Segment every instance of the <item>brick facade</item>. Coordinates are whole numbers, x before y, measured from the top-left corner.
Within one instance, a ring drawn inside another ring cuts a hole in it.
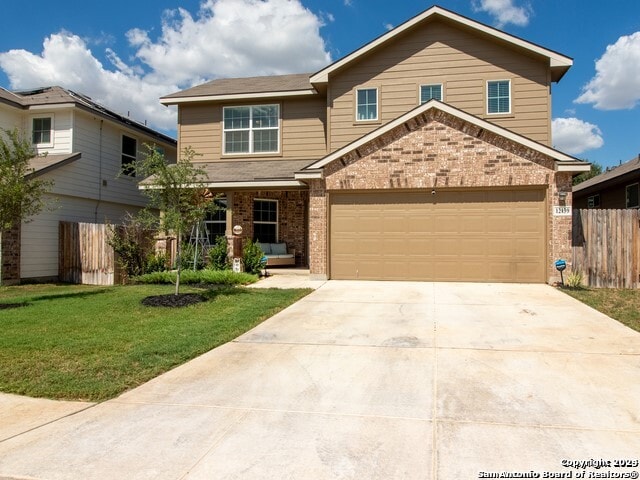
[[[310,224],[311,274],[327,275],[327,232],[328,206],[325,191],[368,190],[491,188],[498,187],[539,186],[546,189],[548,215],[547,228],[547,276],[549,283],[560,279],[552,263],[558,258],[571,259],[571,217],[553,217],[552,205],[560,205],[559,192],[567,193],[564,205],[571,205],[571,173],[556,172],[554,159],[523,145],[498,135],[439,110],[430,110],[345,155],[326,166],[324,170],[324,180],[316,180],[310,186]]]
[[[264,190],[266,191],[239,191],[233,192],[233,199],[228,211],[232,226],[239,225],[243,228],[243,239],[253,239],[253,199],[271,199],[278,200],[278,241],[287,243],[288,248],[294,248],[296,252],[296,266],[306,266],[308,257],[307,248],[307,211],[309,199],[309,192],[305,190],[279,191]],[[230,245],[232,250],[232,241]]]
[[[0,285],[10,285],[20,283],[20,257],[21,253],[20,238],[21,231],[20,224],[18,224],[8,232],[0,233]]]

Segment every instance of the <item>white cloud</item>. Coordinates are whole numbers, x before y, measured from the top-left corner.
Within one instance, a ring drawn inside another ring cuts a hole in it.
[[[580,154],[588,150],[596,149],[601,147],[605,144],[600,129],[596,125],[571,117],[569,118],[557,118],[552,120],[552,136],[554,148],[573,155]]]
[[[0,53],[0,66],[8,76],[12,89],[22,89],[50,85],[58,85],[89,95],[96,101],[120,113],[131,112],[131,117],[137,120],[147,120],[152,127],[173,131],[176,126],[175,112],[159,104],[159,97],[213,78],[277,74],[316,71],[331,61],[320,33],[322,19],[304,7],[299,0],[205,0],[195,18],[185,9],[166,11],[162,21],[162,33],[155,40],[145,30],[133,29],[126,33],[133,54],[120,55],[110,48],[104,50],[105,65],[93,54],[86,41],[70,32],[55,33],[44,39],[42,52],[34,53],[24,50],[14,50]],[[133,58],[129,65],[121,58]]]
[[[472,7],[477,12],[482,11],[487,13],[494,17],[494,23],[497,28],[501,28],[508,24],[513,24],[517,26],[524,26],[528,25],[532,11],[530,6],[518,6],[514,5],[513,0],[472,0]]]
[[[605,110],[628,109],[635,107],[640,99],[640,32],[636,32],[631,35],[620,37],[615,44],[607,46],[606,51],[595,63],[596,75],[583,87],[582,94],[576,99],[576,103],[591,103],[595,108]]]
[[[389,31],[393,29],[395,27],[390,23],[384,23],[383,25],[386,30]]]

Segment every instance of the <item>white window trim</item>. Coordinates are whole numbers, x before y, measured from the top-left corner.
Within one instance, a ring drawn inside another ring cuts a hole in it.
[[[640,184],[636,182],[637,183],[630,184],[625,186],[625,202],[626,208],[639,208],[640,206]],[[638,188],[638,203],[635,205],[629,205],[629,197],[628,192],[630,187],[634,187],[635,186],[637,190]]]
[[[380,89],[377,87],[359,87],[355,89],[354,107],[355,105],[355,120],[357,123],[378,122],[380,118],[380,110],[381,106],[380,95]],[[364,90],[376,90],[376,117],[373,119],[358,119],[358,92]]]
[[[223,107],[222,118],[222,154],[225,156],[232,156],[253,155],[257,156],[266,155],[275,155],[280,154],[281,148],[281,108],[280,104],[277,103],[273,104],[239,105],[231,105]],[[278,123],[277,127],[269,127],[257,129],[258,130],[277,130],[277,147],[276,151],[260,152],[253,152],[253,135],[254,129],[251,124],[253,115],[253,108],[258,107],[266,107],[268,106],[275,106],[278,110]],[[248,129],[227,129],[225,126],[225,116],[224,112],[228,109],[237,108],[246,108],[250,108],[250,112],[249,125]],[[249,129],[249,152],[226,152],[226,132],[244,131]]]
[[[37,148],[53,148],[55,143],[55,115],[52,113],[47,113],[45,114],[40,114],[31,116],[30,127],[30,140],[32,145]],[[33,132],[34,134],[33,126],[34,120],[39,119],[45,119],[50,118],[51,119],[50,142],[46,143],[33,143]]]
[[[257,198],[253,198],[254,209],[256,200],[257,201],[274,202],[276,205],[276,222],[262,221],[256,221],[254,217],[253,224],[267,224],[271,225],[275,224],[276,236],[276,241],[278,241],[280,237],[279,236],[279,202],[277,199]]]
[[[422,89],[423,87],[427,87],[440,86],[441,90],[442,98],[438,101],[444,102],[445,100],[444,85],[443,83],[423,83],[418,86],[418,105],[421,105],[427,102],[422,102]]]
[[[512,83],[511,79],[501,78],[503,79],[491,79],[487,80],[485,86],[486,108],[486,114],[491,116],[504,115],[508,115],[512,114],[512,105],[513,101],[512,88]],[[507,82],[509,90],[509,108],[507,112],[489,112],[489,83],[493,82]]]
[[[121,161],[120,165],[121,171],[124,166],[122,163],[122,155],[132,159],[132,164],[133,162],[134,166],[137,161],[138,157],[138,149],[140,142],[138,138],[126,132],[121,133],[120,157]],[[135,157],[124,153],[124,136],[132,139],[136,141],[135,152]],[[127,177],[135,178],[135,172],[131,173],[125,173],[124,175]]]

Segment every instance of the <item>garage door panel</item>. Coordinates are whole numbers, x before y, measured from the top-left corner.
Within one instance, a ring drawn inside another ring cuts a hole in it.
[[[515,190],[475,191],[438,191],[436,195],[411,192],[377,192],[362,194],[331,194],[330,274],[332,278],[395,279],[449,281],[475,281],[544,282],[546,223],[545,194],[543,190]]]

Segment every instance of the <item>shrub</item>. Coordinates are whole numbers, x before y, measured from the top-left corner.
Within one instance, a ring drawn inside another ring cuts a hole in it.
[[[582,272],[578,271],[575,272],[573,272],[567,276],[566,282],[565,282],[568,287],[575,288],[582,288],[583,278]]]
[[[180,261],[181,265],[181,269],[186,270],[202,270],[205,266],[205,255],[201,246],[199,244],[196,253],[196,245],[192,243],[183,243],[181,251],[181,256]],[[195,269],[194,266],[194,258],[196,255],[197,252],[197,257],[195,260]]]
[[[243,260],[245,272],[252,274],[259,274],[266,264],[266,260],[263,260],[264,256],[264,253],[257,242],[254,243],[251,239],[248,239],[243,250]]]
[[[114,250],[118,257],[118,261],[127,277],[131,277],[144,274],[148,256],[152,253],[153,248],[153,231],[148,229],[138,218],[128,212],[124,218],[121,226],[108,225],[109,232],[107,242]]]
[[[208,252],[208,256],[210,264],[210,268],[214,270],[226,270],[230,268],[230,265],[228,255],[228,245],[227,240],[225,236],[219,236],[216,240],[214,246],[210,248]]]
[[[214,270],[207,269],[199,271],[185,270],[181,273],[181,284],[235,285],[244,285],[256,282],[258,280],[257,276],[242,272],[238,273],[228,270]],[[135,279],[137,283],[150,284],[174,284],[176,280],[176,272],[155,272],[136,277]]]
[[[145,273],[162,272],[168,270],[169,266],[169,255],[166,253],[158,253],[156,254],[150,254],[147,258]]]

